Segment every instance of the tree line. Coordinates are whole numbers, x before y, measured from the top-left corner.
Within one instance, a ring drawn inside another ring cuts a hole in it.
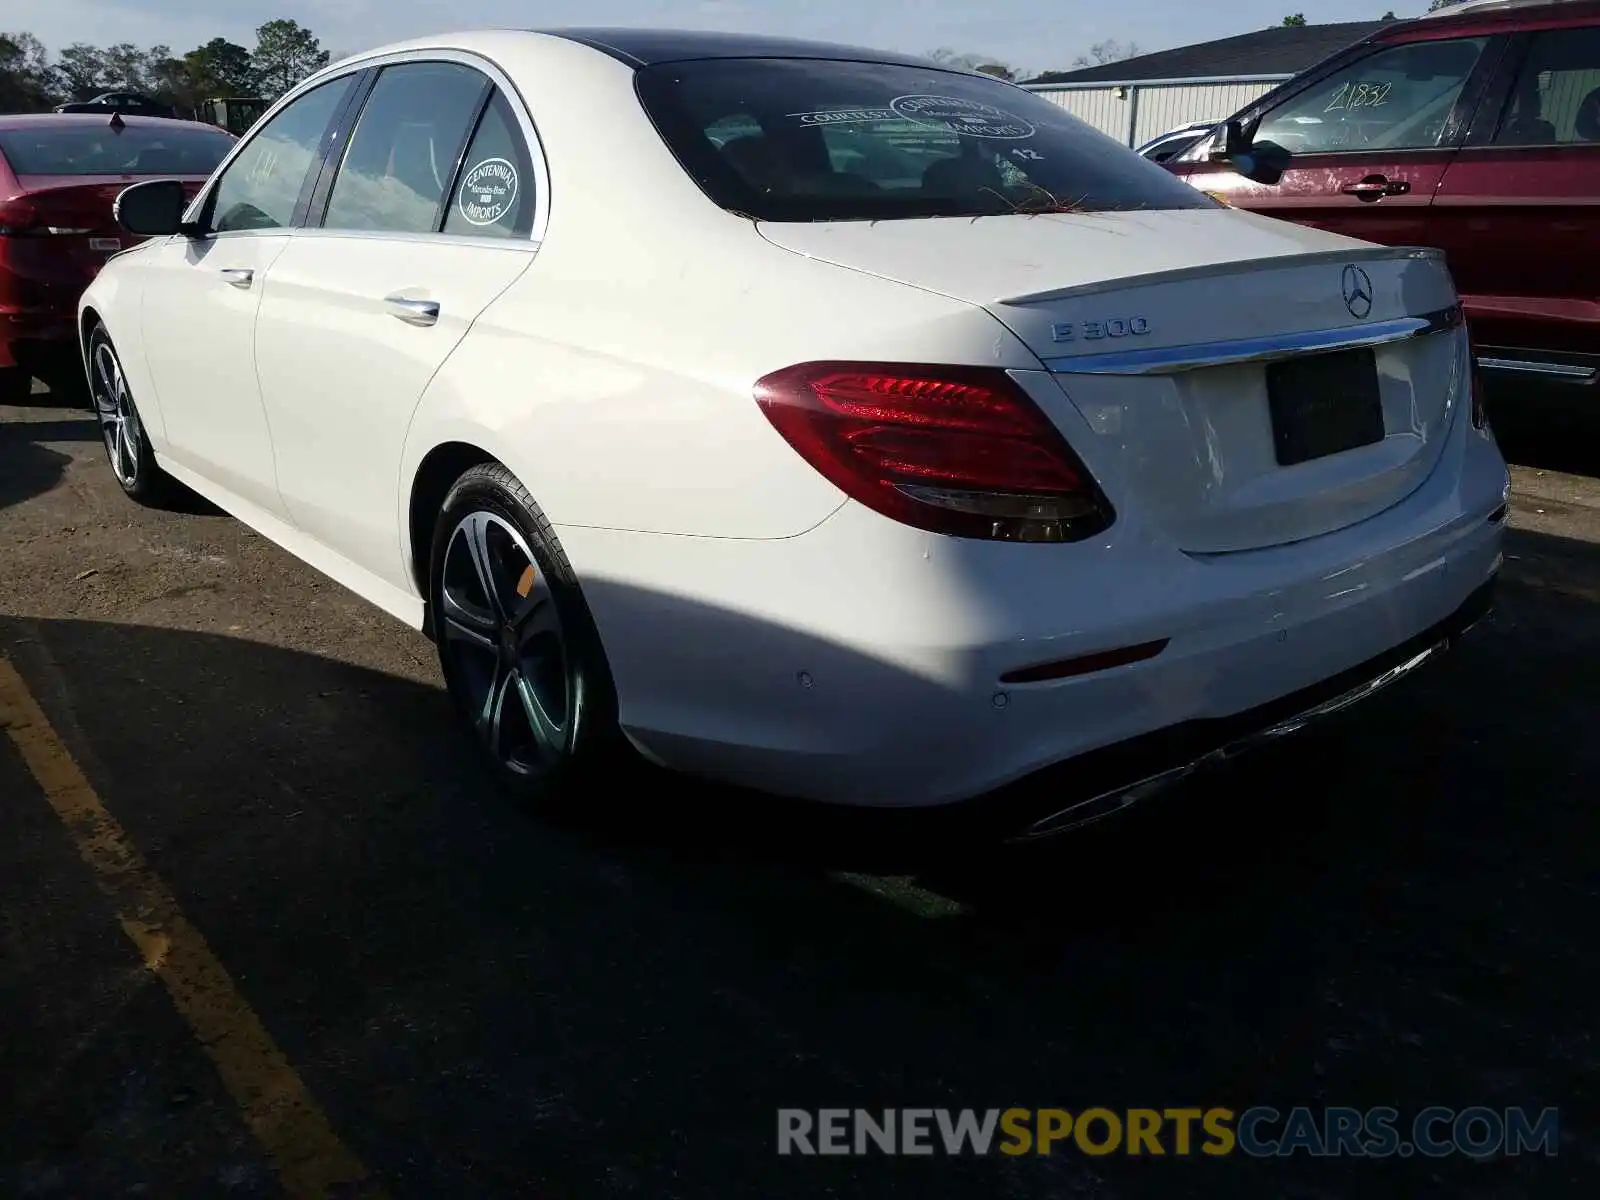
[[[253,49],[219,37],[178,56],[166,44],[143,48],[128,42],[105,47],[79,42],[53,53],[29,32],[0,32],[0,113],[48,111],[57,103],[87,100],[107,91],[133,91],[187,112],[208,99],[261,97],[271,101],[332,59],[311,31],[291,19],[281,17],[258,26]]]

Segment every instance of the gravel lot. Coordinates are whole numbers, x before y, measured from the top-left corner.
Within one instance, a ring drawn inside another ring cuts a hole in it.
[[[0,658],[8,659],[106,810],[210,950],[336,1135],[393,1197],[1344,1197],[1540,1197],[1597,1194],[1595,995],[1600,843],[1600,484],[1580,442],[1520,432],[1506,581],[1496,614],[1444,663],[1300,740],[1118,822],[1038,848],[984,852],[944,844],[916,821],[810,809],[643,775],[636,790],[556,821],[513,810],[464,762],[427,643],[217,512],[151,513],[124,501],[104,465],[92,420],[37,395],[38,408],[0,408]],[[14,739],[0,738],[0,1072],[0,1193],[9,1196],[278,1196],[281,1166],[214,1065],[227,1055],[173,996],[171,977],[128,937],[127,896],[108,892],[76,829]],[[1560,1154],[1507,1160],[1166,1158],[794,1159],[774,1153],[778,1107],[1253,1106],[1560,1106]]]

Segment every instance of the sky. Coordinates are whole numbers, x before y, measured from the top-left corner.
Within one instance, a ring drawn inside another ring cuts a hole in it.
[[[253,46],[253,29],[266,20],[287,16],[310,28],[336,57],[399,39],[466,27],[556,27],[564,25],[646,25],[728,30],[819,38],[913,53],[944,47],[985,55],[1028,73],[1065,68],[1092,45],[1112,38],[1149,52],[1278,25],[1286,14],[1302,11],[1310,23],[1376,19],[1391,8],[1402,17],[1424,11],[1427,0],[1097,0],[585,0],[471,0],[463,5],[430,0],[4,0],[0,7],[0,31],[31,31],[54,50],[73,42],[167,44],[178,54],[218,35]]]

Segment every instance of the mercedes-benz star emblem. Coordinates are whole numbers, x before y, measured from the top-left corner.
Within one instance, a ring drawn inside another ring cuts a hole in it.
[[[1344,268],[1342,279],[1342,294],[1345,305],[1352,316],[1359,320],[1365,318],[1370,312],[1373,306],[1373,294],[1371,280],[1364,270],[1352,264]]]

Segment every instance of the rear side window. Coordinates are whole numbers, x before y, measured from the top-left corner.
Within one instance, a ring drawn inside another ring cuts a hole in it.
[[[1535,34],[1510,98],[1507,113],[1494,139],[1497,145],[1600,145],[1600,27],[1546,31]]]
[[[497,90],[481,121],[464,158],[442,231],[447,234],[501,238],[526,237],[531,231],[536,200],[535,181],[528,149],[507,99]]]
[[[666,64],[638,71],[637,86],[645,108],[680,162],[712,200],[726,209],[769,221],[803,221],[993,215],[1028,212],[1211,208],[1215,203],[1180,180],[1038,96],[989,78],[905,65],[798,59],[725,59]]]
[[[107,116],[105,124],[86,126],[70,120],[53,129],[44,121],[24,129],[0,131],[0,152],[17,175],[210,175],[235,144],[233,137],[219,130],[196,126],[153,127],[128,123],[116,130]]]
[[[1476,38],[1419,42],[1381,50],[1344,67],[1268,112],[1255,130],[1255,140],[1273,143],[1295,154],[1427,149],[1439,146],[1457,103],[1489,40]]]

